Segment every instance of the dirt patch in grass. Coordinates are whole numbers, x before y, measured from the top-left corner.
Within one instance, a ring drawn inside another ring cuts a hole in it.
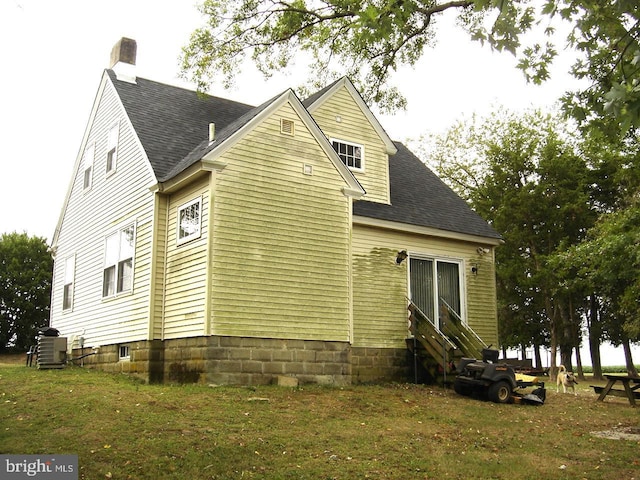
[[[634,441],[640,443],[640,427],[634,426],[616,426],[609,430],[594,432],[590,433],[595,437],[616,440],[627,440]]]

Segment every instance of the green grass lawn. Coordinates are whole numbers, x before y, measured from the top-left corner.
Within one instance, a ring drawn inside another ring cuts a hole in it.
[[[640,431],[640,412],[621,397],[598,402],[588,383],[580,382],[577,396],[559,393],[549,383],[545,406],[499,405],[456,395],[453,391],[431,386],[399,384],[337,388],[309,386],[294,389],[274,386],[256,388],[192,386],[144,385],[124,375],[113,375],[72,366],[61,370],[39,370],[18,364],[0,364],[0,454],[78,454],[81,479],[244,479],[511,479],[640,479],[639,440],[617,440],[595,436],[591,432],[628,429]]]

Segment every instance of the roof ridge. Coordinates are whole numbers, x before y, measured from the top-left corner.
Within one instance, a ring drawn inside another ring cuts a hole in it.
[[[180,90],[186,93],[195,94],[204,98],[215,99],[247,106],[254,107],[254,105],[224,97],[219,96],[204,92],[199,91],[193,88],[188,88],[187,86],[177,85],[170,83],[151,79],[144,77],[136,76],[136,81],[139,80],[172,89]],[[105,69],[109,74],[112,81],[119,82],[128,83],[118,79],[113,69]]]

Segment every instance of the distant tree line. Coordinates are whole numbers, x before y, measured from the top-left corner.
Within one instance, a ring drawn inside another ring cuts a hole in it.
[[[0,353],[13,351],[24,352],[34,343],[38,329],[49,324],[53,261],[45,239],[15,232],[0,235]]]

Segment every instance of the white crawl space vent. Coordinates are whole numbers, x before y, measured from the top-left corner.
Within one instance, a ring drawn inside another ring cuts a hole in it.
[[[37,365],[39,369],[59,369],[63,368],[66,361],[67,342],[67,338],[57,336],[57,330],[55,335],[49,332],[42,333],[41,331],[38,337],[37,356]]]

